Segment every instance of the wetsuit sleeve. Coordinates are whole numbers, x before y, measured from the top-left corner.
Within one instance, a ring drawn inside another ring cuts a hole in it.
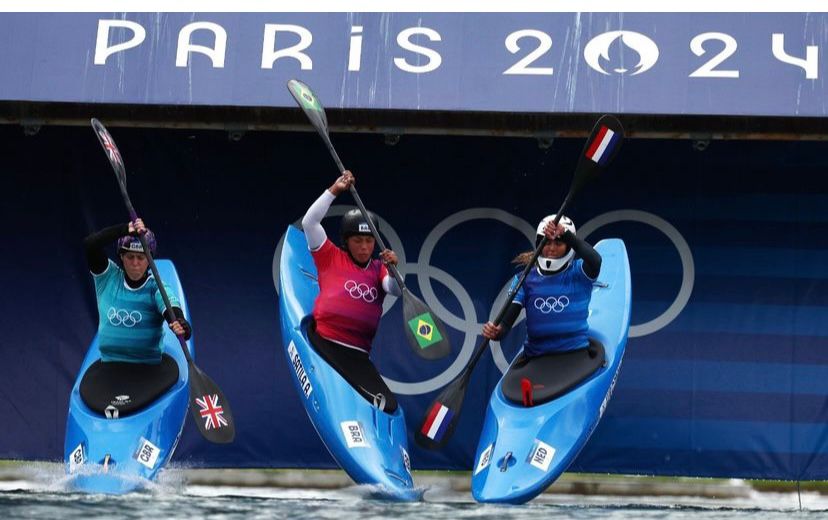
[[[321,222],[336,197],[333,193],[326,189],[323,193],[308,209],[302,220],[302,226],[305,234],[309,249],[316,252],[326,242],[327,236]]]
[[[114,225],[88,235],[84,240],[84,245],[88,267],[91,273],[98,276],[106,271],[109,265],[109,260],[105,254],[104,247],[118,239],[120,237],[128,234],[128,224]]]
[[[522,305],[513,301],[508,307],[500,324],[503,328],[503,331],[500,337],[501,339],[507,336],[523,308]]]
[[[402,294],[401,288],[394,277],[390,275],[386,265],[383,264],[381,268],[381,277],[383,290],[388,294],[391,294],[395,296],[401,296]]]
[[[602,262],[601,256],[592,246],[567,230],[561,237],[564,243],[571,247],[577,256],[583,259],[583,271],[586,276],[592,280],[596,280],[599,274]]]
[[[507,336],[524,306],[525,294],[523,285],[518,290],[507,309],[500,324],[503,328],[501,339]],[[519,279],[519,275],[515,275],[510,285],[510,289],[514,288]]]

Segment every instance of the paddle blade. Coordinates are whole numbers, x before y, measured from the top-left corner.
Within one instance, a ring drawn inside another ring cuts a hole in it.
[[[403,314],[405,334],[409,344],[416,354],[424,359],[435,360],[446,357],[451,351],[450,344],[445,326],[441,320],[432,312],[428,306],[414,295],[407,288],[403,288]]]
[[[453,434],[458,422],[471,372],[467,369],[462,376],[455,380],[441,392],[437,398],[430,404],[422,421],[415,435],[415,440],[419,446],[431,450],[439,450],[447,444]]]
[[[316,130],[323,135],[327,135],[328,131],[328,124],[325,112],[320,102],[309,86],[295,79],[290,79],[287,84],[287,88],[300,107],[304,112]]]
[[[106,153],[111,165],[115,172],[119,182],[126,188],[126,179],[125,166],[121,155],[113,139],[107,130],[101,122],[95,118],[91,118],[91,124],[101,145]]]
[[[189,362],[189,385],[190,411],[201,435],[212,443],[224,444],[232,442],[235,436],[235,424],[229,404],[220,388],[192,362]]]
[[[603,115],[596,123],[585,145],[577,165],[570,191],[573,194],[610,164],[620,149],[624,136],[624,130],[618,119],[611,115]]]

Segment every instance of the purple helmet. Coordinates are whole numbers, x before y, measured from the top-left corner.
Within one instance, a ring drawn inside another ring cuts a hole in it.
[[[129,252],[145,253],[141,243],[141,242],[137,236],[127,235],[118,239],[117,244],[118,254]],[[148,228],[144,236],[150,249],[150,254],[155,255],[157,246],[156,245],[156,239],[154,233],[150,230]]]

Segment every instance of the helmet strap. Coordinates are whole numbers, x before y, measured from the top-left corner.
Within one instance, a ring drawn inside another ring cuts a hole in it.
[[[552,258],[540,256],[537,259],[537,264],[543,274],[555,274],[561,271],[568,266],[574,256],[574,251],[569,247],[569,251],[563,256],[559,258]]]

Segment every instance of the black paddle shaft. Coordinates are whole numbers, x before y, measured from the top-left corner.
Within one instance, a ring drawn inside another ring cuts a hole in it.
[[[496,327],[500,324],[510,304],[525,280],[543,249],[548,242],[548,238],[544,236],[539,245],[536,247],[530,260],[522,272],[516,284],[509,291],[505,300],[493,322]],[[488,347],[490,340],[486,337],[475,351],[464,371],[462,378],[468,378],[482,355]],[[570,203],[574,190],[570,190],[557,213],[553,223],[557,225]]]
[[[176,334],[188,366],[189,378],[189,404],[191,415],[203,437],[212,442],[222,444],[232,442],[235,436],[235,427],[231,409],[221,389],[204,373],[195,365],[183,336]],[[98,120],[93,118],[91,123],[101,144],[107,153],[110,163],[115,171],[122,197],[132,222],[139,218],[132,204],[126,188],[126,173],[122,158],[114,142],[106,129]],[[144,235],[139,232],[138,236],[167,311],[173,318],[172,307],[170,301]],[[214,407],[200,404],[210,402]]]
[[[403,317],[405,333],[409,345],[419,357],[430,360],[440,359],[452,353],[445,325],[426,305],[408,290],[397,266],[387,263],[387,268],[397,283],[402,293],[403,301]],[[318,99],[308,86],[297,80],[290,80],[287,84],[288,89],[322,139],[341,174],[345,172],[345,168],[331,142],[328,130],[327,118],[324,109]],[[387,248],[355,188],[352,184],[349,189],[378,246],[383,250]],[[436,339],[433,339],[435,331],[436,328]]]
[[[138,237],[142,245],[151,271],[155,279],[159,291],[170,318],[174,321],[171,304],[169,298],[151,253],[144,234],[138,232]],[[130,215],[130,218],[133,222],[139,218],[132,204],[122,180],[119,177],[119,184],[124,202]],[[186,341],[182,335],[175,335],[179,341],[188,365],[193,363]]]
[[[132,222],[139,218],[129,196],[126,185],[126,173],[124,163],[119,151],[111,136],[99,120],[92,118],[91,123],[100,142],[103,147],[116,174],[121,195]],[[151,271],[155,279],[167,311],[172,315],[172,307],[146,240],[143,234],[138,233],[138,237],[144,250]],[[193,364],[186,342],[182,336],[177,336],[188,364]]]
[[[573,198],[589,180],[598,174],[601,169],[605,168],[617,154],[624,131],[619,121],[611,115],[604,115],[596,123],[586,143],[579,159],[569,191],[556,215],[554,222],[557,225]],[[490,339],[484,339],[474,352],[468,363],[459,376],[450,383],[430,406],[429,410],[438,404],[449,408],[452,413],[448,427],[441,440],[436,441],[423,434],[422,428],[415,435],[418,444],[429,449],[438,449],[444,446],[452,435],[460,416],[467,386],[474,368],[490,343]],[[519,288],[521,287],[544,247],[549,242],[545,235],[537,246],[517,282],[510,290],[494,321],[494,325],[499,325]],[[427,418],[420,424],[426,424]]]
[[[368,211],[362,201],[355,186],[351,185],[349,190],[369,228],[381,251],[387,248],[378,231],[373,221],[369,217]],[[326,133],[320,133],[340,172],[344,173],[346,170],[335,149],[329,137]],[[402,290],[406,290],[405,281],[394,264],[386,264],[388,269],[392,274]]]

